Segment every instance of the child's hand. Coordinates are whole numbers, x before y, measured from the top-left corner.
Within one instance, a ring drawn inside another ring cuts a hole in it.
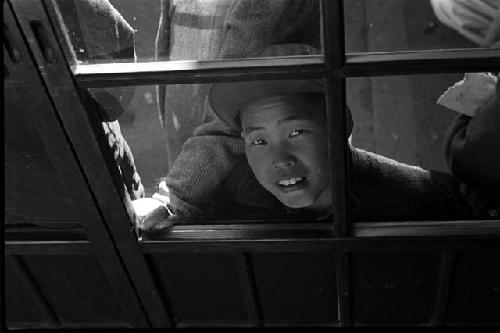
[[[142,198],[132,201],[132,203],[136,216],[136,227],[140,230],[144,230],[159,229],[169,227],[174,224],[174,217],[163,202],[157,199],[151,198]]]
[[[137,219],[137,228],[144,231],[147,230],[168,228],[173,225],[177,219],[177,216],[170,211],[167,206],[170,202],[170,192],[164,180],[159,185],[159,191],[153,194],[152,198],[143,198],[132,201]]]

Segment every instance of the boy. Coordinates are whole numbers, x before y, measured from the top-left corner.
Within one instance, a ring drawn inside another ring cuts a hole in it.
[[[244,215],[255,217],[292,217],[322,220],[328,218],[332,202],[324,94],[324,84],[317,80],[262,81],[219,83],[212,85],[209,91],[209,102],[216,115],[234,130],[240,131],[246,158],[238,162],[219,190],[223,195],[206,199],[206,215],[220,216],[223,210],[238,204],[237,214],[243,208]],[[460,195],[456,179],[450,175],[407,165],[349,146],[350,155],[348,159],[350,172],[349,210],[353,221],[411,220],[426,219],[453,219],[470,217],[470,209]],[[277,55],[286,51],[290,55],[290,49],[302,49],[308,46],[290,44],[270,46],[264,53]],[[154,226],[164,226],[173,223],[152,218],[147,218],[139,228],[148,229]],[[231,204],[222,198],[231,198]]]

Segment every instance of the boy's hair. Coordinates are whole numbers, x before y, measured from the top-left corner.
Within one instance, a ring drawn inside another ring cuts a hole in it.
[[[240,125],[236,120],[239,113],[243,107],[250,105],[257,101],[280,95],[288,94],[317,93],[323,94],[325,90],[325,84],[323,80],[317,79],[303,79],[301,80],[264,80],[236,82],[225,82],[213,84],[210,87],[208,96],[209,104],[217,116],[234,129],[241,130]]]
[[[326,119],[326,104],[325,97],[323,93],[309,92],[303,93],[296,93],[292,95],[300,95],[306,102],[312,106],[311,108],[303,109],[308,113],[314,116],[315,119],[324,120]],[[235,118],[235,123],[241,127],[241,117],[240,119],[241,111],[254,103],[243,106],[241,110],[238,113]],[[281,95],[277,95],[270,98],[276,97]],[[284,93],[283,96],[287,96]],[[258,102],[257,100],[253,103]]]
[[[312,112],[313,116],[318,117],[319,115],[320,119],[326,119],[326,102],[324,93],[306,92],[308,93],[302,93],[300,94],[304,100],[308,102],[312,107],[311,109],[307,109],[306,111]]]

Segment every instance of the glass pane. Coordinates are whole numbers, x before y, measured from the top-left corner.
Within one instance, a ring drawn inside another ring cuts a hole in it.
[[[302,54],[321,54],[319,0],[259,1],[213,0],[119,0],[87,1],[74,1],[56,0],[60,12],[76,57],[83,64],[141,61],[213,60],[217,59],[286,56],[299,54],[285,49],[276,54],[262,52],[268,45],[297,43],[309,45],[314,48]]]
[[[500,0],[434,0],[426,1],[404,0],[344,0],[345,12],[346,52],[375,52],[421,50],[464,48],[491,47],[500,41]]]
[[[132,184],[131,196],[170,200],[169,206],[179,219],[175,223],[204,223],[237,220],[252,222],[331,222],[331,192],[327,143],[329,135],[326,128],[321,81],[289,80],[218,83],[214,85],[169,85],[159,87],[159,96],[154,86],[118,88],[114,93],[97,88],[91,92],[102,108],[101,115],[108,123],[118,119],[124,140],[128,143],[138,175],[145,190],[142,194],[134,184],[137,180],[133,172],[126,175],[127,165],[132,159],[127,157],[121,158],[127,163],[119,165],[125,184]],[[499,151],[498,100],[494,98],[497,77],[490,74],[467,75],[462,92],[451,89],[462,105],[456,106],[457,99],[447,93],[437,105],[437,100],[450,86],[464,78],[463,74],[405,76],[347,79],[347,99],[354,123],[351,138],[349,212],[354,222],[376,221],[445,220],[498,218],[500,207],[495,186],[499,181],[500,162],[492,152]],[[109,141],[115,158],[128,151],[116,149],[116,135]],[[477,111],[477,117],[459,116],[455,109],[472,115],[471,107]],[[116,132],[116,127],[109,126],[108,132]],[[449,145],[446,155],[443,148],[448,141]],[[105,98],[106,94],[115,94],[115,98]],[[159,189],[163,180],[167,189]],[[446,134],[451,127],[453,135]]]
[[[498,218],[500,211],[498,191],[494,184],[500,184],[500,159],[490,152],[500,151],[500,134],[499,101],[495,96],[497,76],[485,73],[467,74],[465,81],[455,84],[465,78],[463,74],[449,74],[347,79],[347,94],[354,125],[352,133],[353,161],[351,184],[351,216],[356,222],[367,221],[426,220],[482,219]]]
[[[125,183],[136,189],[139,175],[144,191],[129,191],[132,199],[153,198],[169,200],[169,207],[179,219],[178,223],[193,223],[236,220],[268,223],[272,221],[293,222],[331,222],[331,196],[326,121],[322,82],[301,80],[235,82],[214,84],[168,85],[159,87],[147,86],[92,90],[91,94],[102,108],[100,115],[105,122],[105,131]],[[117,139],[118,126],[110,125],[119,122],[121,139]],[[116,146],[130,146],[130,152]],[[163,180],[167,189],[159,187]],[[134,157],[122,156],[126,153]],[[134,170],[127,174],[126,169]]]

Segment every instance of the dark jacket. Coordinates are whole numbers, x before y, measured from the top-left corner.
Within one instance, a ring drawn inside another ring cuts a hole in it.
[[[463,181],[462,190],[470,202],[480,210],[489,212],[490,217],[500,216],[500,82],[496,90],[496,97],[493,99],[472,118],[466,115],[458,115],[448,129],[445,139],[445,152],[446,160],[453,174]]]
[[[477,112],[476,116],[472,118],[466,115],[461,115],[457,116],[447,131],[445,151],[446,159],[453,173],[459,177],[469,185],[486,192],[500,194],[500,97],[495,97],[487,106]],[[498,95],[500,96],[500,89],[497,87]]]
[[[401,163],[385,157],[355,148],[351,148],[351,154],[348,160],[350,172],[349,179],[348,213],[352,222],[439,220],[467,219],[474,217],[471,208],[461,194],[459,181],[452,175],[436,171],[430,171]],[[213,200],[206,202],[206,212],[210,211],[209,217],[226,219],[258,219],[315,220],[329,219],[329,212],[320,212],[314,213],[305,209],[290,209],[283,205],[257,182],[246,160],[241,159],[221,188],[215,204]]]

